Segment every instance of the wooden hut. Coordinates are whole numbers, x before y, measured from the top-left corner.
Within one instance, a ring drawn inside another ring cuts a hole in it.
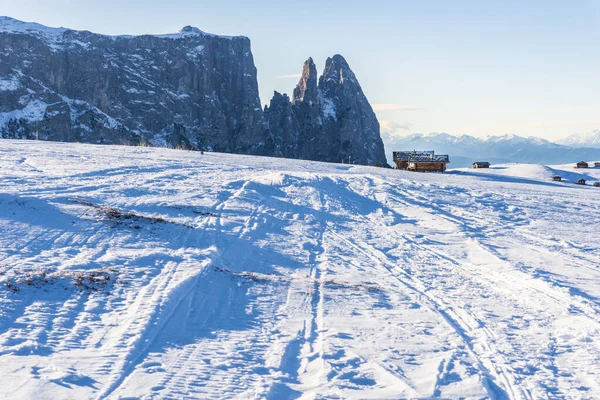
[[[490,163],[488,162],[474,162],[473,164],[473,168],[490,168]]]
[[[563,179],[559,176],[553,176],[552,179],[554,181],[561,182],[562,180]]]
[[[595,168],[600,168],[600,162],[595,162],[594,165]]]
[[[598,187],[600,187],[600,182],[594,182],[593,186]]]
[[[582,178],[578,180],[577,183],[577,184],[581,185],[585,185],[586,183],[585,179]]]
[[[396,152],[393,152],[393,160],[396,166],[396,169],[406,170],[418,172],[443,172],[446,170],[446,166],[450,161],[448,155],[435,155],[434,151],[400,151]]]
[[[589,167],[588,163],[584,161],[581,161],[576,164],[576,168],[587,168]]]
[[[408,170],[416,172],[445,172],[446,168],[446,162],[440,161],[414,161],[409,163]]]
[[[404,170],[408,170],[409,165],[412,160],[418,157],[431,157],[434,155],[434,151],[418,151],[393,151],[393,160],[396,166],[396,169]]]
[[[393,152],[393,160],[396,166],[396,169],[405,170],[409,169],[408,168],[409,161],[411,152],[395,152],[397,151]]]

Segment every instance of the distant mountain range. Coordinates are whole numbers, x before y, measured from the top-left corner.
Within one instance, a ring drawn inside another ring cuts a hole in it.
[[[569,136],[568,137],[558,141],[557,143],[567,146],[572,147],[598,148],[600,148],[600,129],[596,129],[589,132],[579,133],[574,134]]]
[[[386,155],[391,163],[393,151],[402,150],[433,150],[440,154],[449,154],[451,161],[450,168],[470,167],[474,161],[487,161],[491,163],[502,163],[515,162],[549,164],[562,164],[584,160],[591,161],[600,160],[600,144],[592,148],[594,137],[578,136],[571,136],[569,141],[561,144],[534,137],[524,137],[513,135],[491,136],[482,139],[467,135],[456,136],[446,133],[414,134],[392,137],[384,132],[383,136],[386,144]],[[583,140],[590,140],[590,147],[574,147],[579,143],[589,143]]]

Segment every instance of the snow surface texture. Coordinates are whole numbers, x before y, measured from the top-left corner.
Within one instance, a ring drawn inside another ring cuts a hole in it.
[[[544,167],[509,165],[487,170],[432,174],[289,160],[171,150],[0,140],[0,373],[4,398],[64,399],[69,398],[275,398],[403,398],[407,397],[480,398],[600,398],[600,243],[596,237],[600,222],[600,188],[548,181]],[[599,170],[581,172],[600,178]],[[567,166],[552,169],[580,173]]]

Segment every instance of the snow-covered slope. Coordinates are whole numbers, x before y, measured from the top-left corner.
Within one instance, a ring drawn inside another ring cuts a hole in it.
[[[151,148],[114,147],[0,140],[0,373],[4,398],[66,399],[71,398],[416,398],[596,398],[600,396],[600,244],[595,233],[600,223],[600,188],[548,182],[543,167],[509,168],[510,175],[496,169],[479,173],[422,174],[376,168]]]
[[[536,164],[500,164],[493,165],[488,169],[458,168],[449,171],[450,174],[470,175],[480,177],[484,179],[505,180],[530,181],[528,182],[537,181],[546,182],[551,181],[554,176],[561,176],[561,183],[555,184],[570,185],[578,184],[579,179],[584,179],[589,184],[593,184],[593,182],[600,181],[600,168],[576,169],[573,164],[565,164],[561,165],[547,166]],[[595,162],[588,162],[593,166]]]
[[[600,148],[600,129],[599,129],[588,132],[578,133],[569,136],[559,141],[558,143],[568,146],[575,147]]]
[[[600,158],[600,149],[588,148],[574,148],[559,144],[535,137],[522,137],[515,135],[490,136],[485,138],[477,138],[467,135],[456,136],[445,133],[432,133],[428,134],[413,134],[405,136],[386,137],[387,158],[391,159],[393,150],[434,150],[439,154],[450,154],[451,168],[460,168],[469,166],[475,161],[487,161],[493,164],[512,162],[548,164],[558,164],[574,162],[584,159],[595,159]],[[386,138],[385,132],[382,137]]]

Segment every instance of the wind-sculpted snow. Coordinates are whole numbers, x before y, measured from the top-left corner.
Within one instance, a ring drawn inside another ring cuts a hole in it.
[[[7,141],[0,141],[0,368],[4,398],[216,398],[511,398],[594,398],[600,396],[600,298],[600,246],[594,232],[600,223],[600,188],[549,181],[533,167],[508,166],[488,171],[424,174],[367,167],[160,149]]]

